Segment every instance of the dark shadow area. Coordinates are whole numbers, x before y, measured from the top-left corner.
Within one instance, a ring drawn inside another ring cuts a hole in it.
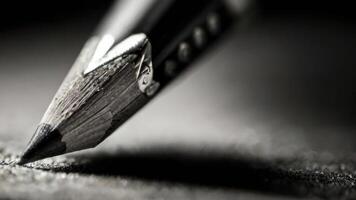
[[[223,188],[242,189],[262,193],[293,196],[305,196],[334,197],[349,196],[355,193],[353,183],[356,180],[350,176],[350,171],[354,170],[355,162],[349,160],[344,162],[328,161],[312,161],[301,158],[297,158],[288,160],[279,159],[269,160],[263,160],[247,156],[231,156],[224,154],[214,153],[202,154],[182,152],[178,150],[163,148],[156,148],[134,153],[130,153],[106,154],[74,157],[76,162],[67,167],[63,167],[44,169],[56,172],[75,173],[91,175],[110,176],[117,176],[158,182],[184,184]]]

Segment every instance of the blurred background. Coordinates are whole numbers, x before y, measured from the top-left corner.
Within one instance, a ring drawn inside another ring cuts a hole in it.
[[[352,155],[356,152],[355,132],[356,106],[356,70],[356,22],[352,4],[347,2],[315,3],[308,1],[265,1],[258,3],[257,15],[248,26],[233,28],[222,41],[201,59],[197,61],[192,69],[169,87],[158,97],[96,149],[82,153],[114,152],[121,149],[129,151],[138,151],[152,147],[175,148],[199,153],[220,152],[266,159],[275,158],[293,158],[300,155],[319,154],[336,155],[341,157]],[[25,147],[53,96],[86,40],[90,36],[112,2],[108,0],[98,1],[59,1],[8,3],[0,7],[0,145],[9,148],[14,148],[17,153]]]
[[[155,140],[163,135],[168,140],[194,143],[205,143],[216,145],[252,148],[261,148],[261,152],[279,153],[304,148],[317,151],[339,151],[352,152],[356,150],[354,145],[355,93],[355,58],[356,46],[354,14],[351,10],[352,6],[345,3],[311,3],[307,1],[289,2],[272,1],[268,3],[258,2],[257,16],[249,25],[242,28],[235,28],[207,55],[198,61],[193,69],[179,80],[162,95],[124,127],[121,134],[114,134],[123,145],[140,141]],[[20,146],[24,146],[32,133],[54,94],[84,43],[92,33],[113,1],[98,1],[75,2],[69,1],[8,3],[1,7],[0,20],[0,139],[4,141],[15,139]]]

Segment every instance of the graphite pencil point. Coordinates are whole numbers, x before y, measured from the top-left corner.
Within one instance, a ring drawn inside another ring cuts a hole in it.
[[[37,129],[34,135],[23,154],[18,164],[22,165],[28,163],[32,162],[49,157],[55,156],[58,155],[65,153],[66,149],[65,142],[64,144],[61,140],[61,134],[56,130],[51,130],[51,126],[47,124],[40,124]]]

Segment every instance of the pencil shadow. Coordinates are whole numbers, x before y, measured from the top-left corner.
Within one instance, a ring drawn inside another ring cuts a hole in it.
[[[56,172],[76,173],[92,175],[129,177],[144,180],[191,185],[195,185],[211,187],[251,190],[257,192],[269,193],[282,195],[305,196],[308,189],[308,183],[297,182],[298,174],[290,174],[288,170],[294,162],[285,160],[263,160],[252,158],[245,156],[232,157],[228,155],[214,153],[201,155],[162,148],[157,148],[135,153],[128,153],[91,155],[74,157],[78,162],[66,167],[49,169]]]

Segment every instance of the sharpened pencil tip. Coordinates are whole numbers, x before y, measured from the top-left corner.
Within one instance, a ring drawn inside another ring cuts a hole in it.
[[[40,124],[37,129],[34,136],[33,137],[27,147],[18,163],[19,165],[23,165],[32,162],[46,158],[58,155],[65,153],[66,149],[66,145],[61,140],[62,136],[61,135],[56,129],[52,130],[50,125],[46,124]]]
[[[30,162],[30,161],[26,159],[23,157],[21,157],[19,161],[16,163],[19,165],[24,165]]]

